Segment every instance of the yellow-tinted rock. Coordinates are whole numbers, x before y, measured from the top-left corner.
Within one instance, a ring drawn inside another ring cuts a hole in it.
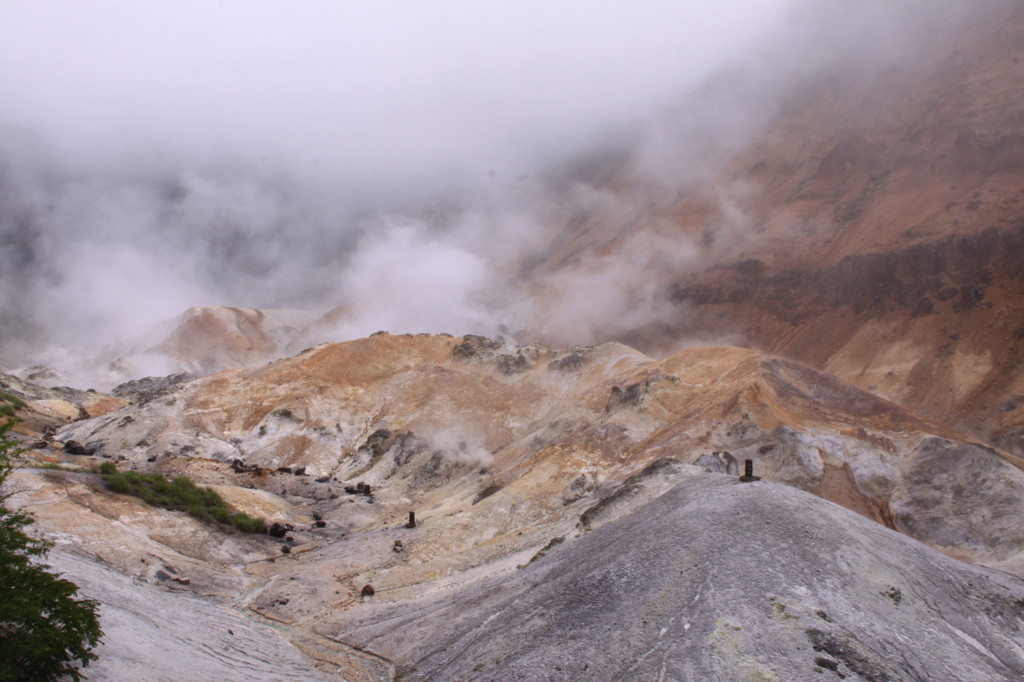
[[[118,409],[127,405],[128,401],[118,398],[99,395],[95,395],[82,402],[81,406],[90,418],[98,417]]]

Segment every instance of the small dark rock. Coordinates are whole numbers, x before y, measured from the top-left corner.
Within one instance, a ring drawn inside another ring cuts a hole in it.
[[[362,588],[361,592],[361,596],[365,597],[369,596],[373,596],[375,594],[375,590],[372,585],[367,584]]]
[[[455,346],[452,353],[454,357],[461,358],[469,358],[488,350],[494,350],[501,347],[501,343],[481,336],[468,334],[463,337],[463,342]]]
[[[147,458],[147,462],[153,462],[157,461],[157,456],[155,455],[153,455]]]
[[[984,295],[983,289],[981,286],[973,285],[963,285],[961,288],[961,305],[966,308],[973,307],[983,299]]]
[[[267,533],[273,537],[280,538],[284,537],[287,532],[287,528],[283,525],[277,522],[276,522],[267,529]]]
[[[305,476],[306,474],[306,468],[307,467],[303,466],[302,467],[298,467],[294,469],[293,474],[297,476]]]
[[[289,543],[294,543],[295,541],[294,537],[290,535],[285,536],[285,541]]]
[[[154,575],[159,581],[163,582],[172,579],[170,575],[162,570],[157,570]]]
[[[586,356],[579,352],[573,352],[560,360],[549,363],[548,369],[552,371],[571,371],[579,369],[586,361]]]
[[[915,317],[929,314],[935,311],[935,306],[931,299],[926,296],[922,296],[915,301],[912,307],[911,314]]]
[[[316,521],[320,521],[322,519],[322,515],[318,512],[314,511],[312,514],[312,518]]]
[[[74,440],[69,440],[64,445],[64,451],[71,455],[83,456],[88,454],[86,448],[78,442]]]
[[[281,552],[284,554],[290,554],[291,552],[291,547],[287,545],[281,545]]]
[[[821,656],[817,656],[819,657],[815,657],[815,664],[823,668],[826,668],[833,671],[837,671],[838,667],[838,662],[834,660]]]
[[[506,375],[511,375],[526,372],[530,370],[531,366],[529,362],[521,353],[515,356],[511,355],[503,355],[499,357],[497,365],[499,370]]]
[[[644,394],[643,386],[639,383],[635,383],[624,389],[618,386],[612,388],[610,397],[606,407],[606,412],[610,412],[621,405],[636,406],[640,405],[643,400]]]
[[[318,528],[325,528],[326,526],[326,522],[321,520],[319,520],[314,522],[313,527]]]

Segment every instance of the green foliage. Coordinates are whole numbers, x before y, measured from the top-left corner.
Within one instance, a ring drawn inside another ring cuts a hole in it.
[[[113,463],[108,462],[101,465],[98,469],[109,489],[115,492],[136,496],[151,505],[173,510],[185,511],[190,515],[205,522],[215,522],[234,527],[243,532],[252,533],[263,533],[265,528],[264,522],[241,513],[232,513],[221,496],[209,487],[198,487],[188,477],[180,476],[168,481],[162,474],[143,474],[133,471],[119,472]]]
[[[95,473],[107,475],[117,474],[118,470],[116,466],[113,462],[104,462],[97,467]]]
[[[78,586],[48,571],[48,566],[40,563],[51,547],[50,543],[26,534],[22,529],[33,522],[28,514],[8,510],[3,504],[8,496],[0,497],[0,655],[0,681],[46,681],[62,679],[82,680],[78,665],[86,666],[98,657],[90,652],[102,635],[97,615],[98,601],[76,598]],[[15,468],[15,459],[21,452],[7,435],[15,422],[11,420],[0,426],[0,485]]]
[[[18,397],[8,393],[0,391],[0,417],[14,417],[17,410],[21,409],[26,407],[26,403]]]

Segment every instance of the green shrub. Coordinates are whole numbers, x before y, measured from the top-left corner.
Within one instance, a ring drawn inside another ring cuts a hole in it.
[[[188,477],[180,476],[169,481],[162,474],[141,474],[135,471],[119,472],[114,464],[106,462],[95,471],[101,474],[108,488],[115,492],[133,495],[151,505],[173,510],[185,511],[191,516],[205,522],[215,522],[234,527],[243,532],[260,533],[265,529],[264,521],[239,513],[233,514],[221,496],[211,488],[196,486]]]
[[[11,493],[0,494],[0,680],[54,681],[71,679],[76,682],[85,678],[77,666],[87,666],[98,657],[91,651],[102,635],[97,612],[99,602],[77,598],[78,586],[50,572],[43,562],[52,544],[25,533],[22,528],[34,522],[29,514],[9,510],[3,504]],[[7,434],[16,422],[12,420],[0,426],[0,485],[13,470],[19,451]]]
[[[265,524],[263,520],[250,517],[243,513],[237,513],[231,516],[231,523],[241,531],[251,533],[263,533],[265,530]]]
[[[26,407],[26,403],[18,397],[8,393],[0,391],[0,417],[15,417],[16,411]]]
[[[117,468],[115,464],[111,462],[106,462],[99,465],[97,471],[101,474],[108,475],[117,474],[118,472]]]
[[[104,479],[109,489],[119,493],[131,493],[132,487],[127,478],[123,474],[117,473],[111,475],[105,476]]]

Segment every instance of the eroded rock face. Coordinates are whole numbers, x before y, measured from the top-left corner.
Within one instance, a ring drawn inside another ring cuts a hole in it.
[[[714,471],[739,471],[745,458],[755,461],[756,475],[818,494],[922,540],[978,559],[1006,558],[1024,549],[1024,508],[1003,503],[1001,531],[984,531],[982,519],[952,499],[938,515],[963,532],[940,532],[922,516],[934,468],[955,454],[928,456],[924,440],[940,438],[958,447],[969,442],[954,431],[801,364],[769,355],[731,348],[694,348],[657,362],[618,344],[565,350],[513,346],[481,338],[377,335],[368,339],[322,346],[259,369],[230,371],[188,383],[152,380],[133,394],[142,397],[136,404],[105,416],[67,427],[58,435],[127,459],[138,467],[188,469],[188,461],[209,459],[232,464],[232,477],[213,483],[256,486],[277,494],[322,501],[360,483],[371,487],[378,511],[400,513],[399,500],[464,499],[488,509],[520,500],[536,509],[547,508],[549,495],[567,505],[586,502],[661,458],[703,463]],[[973,448],[969,466],[948,471],[949,486],[973,487],[972,479],[980,474],[996,481],[1019,478],[1019,463],[994,450]],[[506,358],[528,358],[529,369],[508,373]],[[288,478],[280,473],[302,469],[309,477]]]
[[[319,631],[392,658],[406,680],[608,679],[818,680],[831,671],[868,680],[933,679],[1015,680],[1024,675],[1024,657],[1016,643],[1024,623],[1024,581],[1000,572],[955,561],[848,511],[797,490],[768,483],[740,484],[721,475],[691,477],[639,510],[575,540],[561,543],[540,560],[507,576],[481,582],[451,599],[421,597],[414,608],[385,606],[350,611],[319,625]]]
[[[251,680],[309,682],[332,679],[320,672],[291,644],[270,628],[253,622],[234,612],[194,596],[141,585],[110,567],[78,553],[59,548],[50,553],[48,560],[60,572],[79,586],[84,594],[101,601],[102,644],[93,651],[100,657],[83,672],[89,680],[114,682],[131,679],[171,682],[187,679]]]
[[[216,490],[238,510],[266,519],[278,537],[231,534],[105,491],[95,474],[45,471],[17,473],[15,503],[35,512],[39,525],[150,585],[208,595],[301,636],[356,637],[348,644],[373,644],[369,653],[338,643],[322,657],[384,671],[388,658],[446,680],[463,669],[419,649],[419,633],[400,644],[377,633],[377,618],[424,618],[413,630],[429,636],[436,600],[542,565],[632,513],[639,546],[658,540],[665,556],[691,545],[712,565],[733,566],[719,576],[700,573],[724,611],[735,597],[733,581],[754,580],[739,568],[749,533],[757,537],[751,565],[778,580],[781,607],[804,624],[789,640],[757,619],[783,619],[772,602],[754,602],[709,622],[701,637],[706,661],[691,676],[728,680],[748,669],[770,674],[758,641],[806,663],[805,649],[841,671],[904,675],[881,641],[888,631],[853,619],[828,621],[797,599],[808,589],[831,612],[821,590],[832,584],[838,610],[880,594],[896,608],[906,609],[908,590],[893,577],[875,587],[838,547],[870,526],[887,538],[885,525],[957,557],[997,563],[1006,571],[1024,575],[1024,512],[1011,494],[1022,475],[1016,458],[978,445],[951,429],[800,364],[768,354],[728,347],[696,347],[657,361],[619,344],[561,350],[473,340],[473,353],[455,352],[464,340],[442,336],[384,334],[344,344],[328,344],[254,370],[235,370],[169,386],[109,414],[69,424],[56,435],[119,461],[121,467],[189,477]],[[871,544],[857,551],[892,577],[892,566],[919,561],[904,545]],[[614,580],[640,579],[661,560],[631,558],[622,539],[607,541],[626,557]],[[616,631],[641,632],[652,619],[636,605],[611,608]],[[685,553],[672,571],[649,578],[672,594],[686,586],[690,569]],[[733,485],[747,458],[774,492],[762,498],[761,484]],[[662,521],[661,499],[671,494],[674,504],[706,518]],[[659,603],[655,587],[616,592],[612,594]],[[678,532],[677,523],[705,530],[718,549],[702,550],[703,537]],[[450,613],[439,611],[444,637],[461,638]],[[989,670],[957,654],[949,670]],[[776,536],[767,526],[777,514],[794,528]],[[866,526],[850,524],[833,502],[858,513]],[[780,668],[779,679],[802,679],[805,669]],[[793,525],[802,513],[819,516],[819,526]],[[941,608],[913,615],[935,627]],[[571,608],[550,622],[586,620]],[[637,653],[621,642],[607,649],[627,658]],[[510,373],[505,365],[522,357],[530,367]],[[550,652],[526,656],[562,665]],[[604,618],[602,606],[585,618]],[[747,493],[758,508],[744,507]]]
[[[575,541],[553,548],[547,556],[503,579],[483,582],[450,601],[424,597],[415,609],[386,607],[350,611],[321,626],[324,632],[396,659],[399,671],[410,680],[610,679],[799,680],[817,680],[831,669],[859,679],[1018,679],[1024,672],[1024,659],[1014,641],[1024,624],[1024,582],[1000,572],[957,562],[852,513],[792,489],[768,483],[738,484],[723,476],[707,475],[689,478],[652,503]]]
[[[894,493],[891,506],[899,527],[913,537],[937,546],[970,548],[976,551],[990,553],[989,559],[998,561],[1024,550],[1024,531],[1016,521],[1024,511],[1024,475],[1019,468],[992,460],[994,450],[976,444],[959,443],[939,438],[927,438],[918,445],[906,463],[906,474]]]

